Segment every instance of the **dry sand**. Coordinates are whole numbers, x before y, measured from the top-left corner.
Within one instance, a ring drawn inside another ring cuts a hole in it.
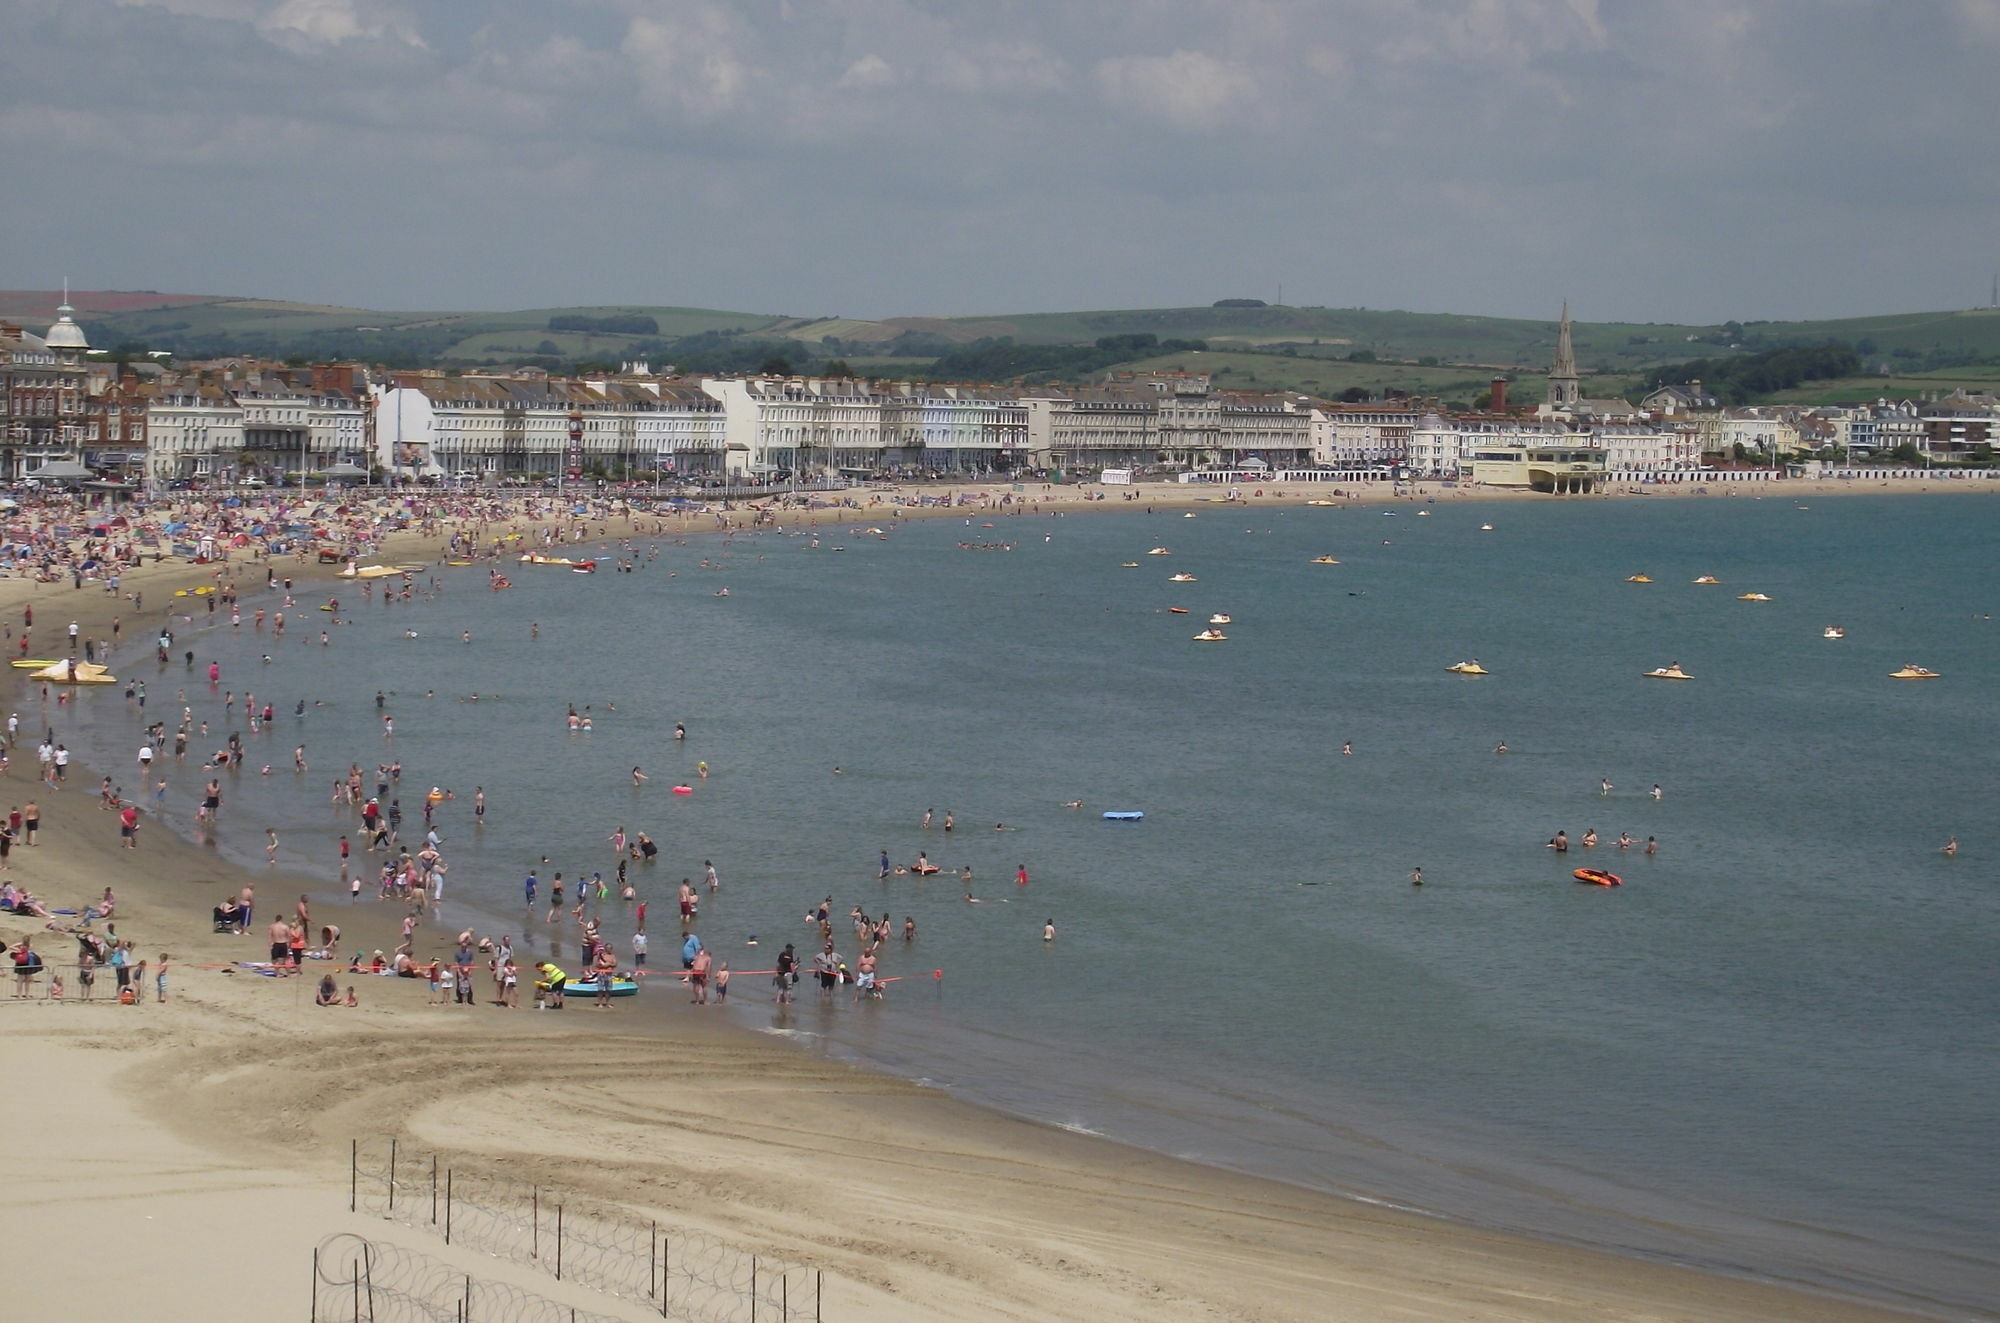
[[[392,945],[389,916],[330,903],[322,880],[246,874],[152,822],[135,852],[119,849],[114,815],[97,808],[94,770],[73,766],[69,790],[43,795],[44,845],[15,851],[11,876],[54,904],[80,904],[111,884],[121,900],[116,925],[150,962],[173,952],[168,1004],[115,1005],[106,971],[96,1004],[0,1001],[10,1065],[7,1314],[58,1317],[89,1297],[163,1319],[304,1317],[313,1245],[343,1229],[406,1246],[594,1312],[638,1319],[644,1311],[347,1209],[349,1141],[399,1138],[471,1169],[494,1169],[826,1271],[826,1319],[1725,1320],[1905,1318],[1888,1309],[1453,1224],[1230,1173],[995,1114],[910,1083],[830,1062],[767,1038],[683,1017],[664,1034],[635,1033],[617,1011],[553,1014],[428,1005],[421,982],[341,975],[359,989],[359,1009],[314,1007],[316,975],[277,981],[221,969],[262,952],[259,938],[210,934],[209,909],[226,892],[254,879],[262,920],[306,890],[345,928],[344,947]],[[59,614],[102,636],[117,604],[102,591],[0,581],[0,619],[32,593],[45,630]],[[145,588],[149,613],[127,616],[123,657],[149,672],[150,629],[168,592],[211,571],[170,562],[126,575],[125,589]],[[48,958],[67,958],[74,946],[34,920],[1,915],[0,938],[34,935]],[[31,754],[0,785],[11,804],[35,792]],[[1187,489],[1141,489],[1153,504],[1192,502]],[[743,979],[736,996],[766,997],[762,979]],[[383,559],[423,559],[407,541]],[[246,584],[262,581],[262,565],[237,566]],[[1836,487],[1788,483],[1784,495]]]

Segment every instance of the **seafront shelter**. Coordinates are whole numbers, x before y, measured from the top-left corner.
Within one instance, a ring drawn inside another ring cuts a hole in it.
[[[1473,482],[1492,486],[1519,488],[1557,494],[1581,494],[1595,491],[1606,480],[1605,456],[1602,451],[1586,448],[1525,447],[1476,451],[1472,457],[1469,476]]]

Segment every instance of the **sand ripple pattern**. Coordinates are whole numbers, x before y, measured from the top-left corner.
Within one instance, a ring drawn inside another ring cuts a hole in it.
[[[328,1237],[315,1249],[312,1323],[347,1323],[356,1317],[383,1323],[461,1323],[472,1318],[489,1323],[623,1323],[611,1316],[585,1312],[513,1286],[474,1278],[435,1258],[391,1244],[344,1233]]]
[[[355,1146],[354,1187],[356,1209],[440,1234],[447,1244],[467,1246],[618,1298],[643,1304],[664,1317],[695,1323],[752,1323],[756,1320],[817,1320],[820,1316],[820,1272],[748,1252],[707,1234],[622,1216],[573,1194],[504,1178],[392,1143]]]

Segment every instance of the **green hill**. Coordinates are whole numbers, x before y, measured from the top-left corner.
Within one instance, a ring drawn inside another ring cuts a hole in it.
[[[676,306],[610,305],[494,311],[388,311],[233,297],[77,291],[73,296],[95,345],[171,349],[187,358],[239,354],[278,358],[354,358],[400,366],[510,364],[532,359],[551,366],[642,357],[709,370],[738,370],[776,355],[807,371],[839,358],[859,362],[880,375],[922,375],[941,354],[995,340],[1035,346],[1090,345],[1104,337],[1138,335],[1206,344],[1206,369],[1230,385],[1335,394],[1352,387],[1408,390],[1454,398],[1478,392],[1493,373],[1538,378],[1553,357],[1557,321],[1358,308],[1247,306],[1106,310],[933,318],[796,317]],[[1865,366],[1882,372],[1813,391],[1809,398],[1909,393],[1921,383],[1987,380],[1978,374],[1935,379],[1922,374],[2000,362],[2000,310],[1982,309],[1812,321],[1756,321],[1715,325],[1575,322],[1578,364],[1601,381],[1591,389],[1643,388],[1662,365],[1832,340],[1853,346]],[[1183,351],[1132,359],[1126,367],[1197,366]],[[49,294],[17,290],[23,321]],[[622,329],[635,325],[657,328],[643,335]]]

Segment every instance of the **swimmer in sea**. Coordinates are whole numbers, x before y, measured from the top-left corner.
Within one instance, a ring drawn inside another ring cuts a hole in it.
[[[1582,845],[1588,848],[1594,848],[1598,843],[1598,835],[1593,828],[1588,828],[1581,840]]]
[[[1507,744],[1503,741],[1496,746],[1493,752],[1497,755],[1503,755],[1509,752]]]
[[[1955,834],[1948,839],[1946,844],[1941,848],[1940,852],[1948,857],[1954,857],[1958,851],[1958,844]]]
[[[1410,881],[1413,886],[1423,886],[1422,868],[1419,866],[1413,868],[1410,874]]]
[[[1065,802],[1064,807],[1071,809],[1080,809],[1083,803],[1080,799]]]
[[[1052,942],[1056,936],[1056,927],[1052,918],[1050,918],[1045,923],[1043,934],[1043,940],[1046,942]]]
[[[1351,756],[1353,752],[1351,741],[1343,741],[1342,754],[1345,756]]]
[[[632,769],[631,775],[633,784],[635,787],[643,784],[650,779],[642,772],[641,767],[635,765]]]
[[[1661,786],[1655,783],[1650,792],[1651,797],[1656,801],[1660,801],[1663,797],[1663,791]]]
[[[1622,832],[1615,842],[1616,847],[1621,850],[1631,848],[1635,843],[1628,833]]]
[[[1601,795],[1609,795],[1614,788],[1612,783],[1607,779],[1601,779],[1600,788]]]
[[[1657,853],[1658,847],[1657,842],[1655,837],[1649,836],[1646,843],[1644,853],[1648,855],[1652,855]]]
[[[1559,854],[1567,851],[1569,847],[1567,836],[1565,831],[1559,829],[1547,844],[1548,848],[1555,850]]]

